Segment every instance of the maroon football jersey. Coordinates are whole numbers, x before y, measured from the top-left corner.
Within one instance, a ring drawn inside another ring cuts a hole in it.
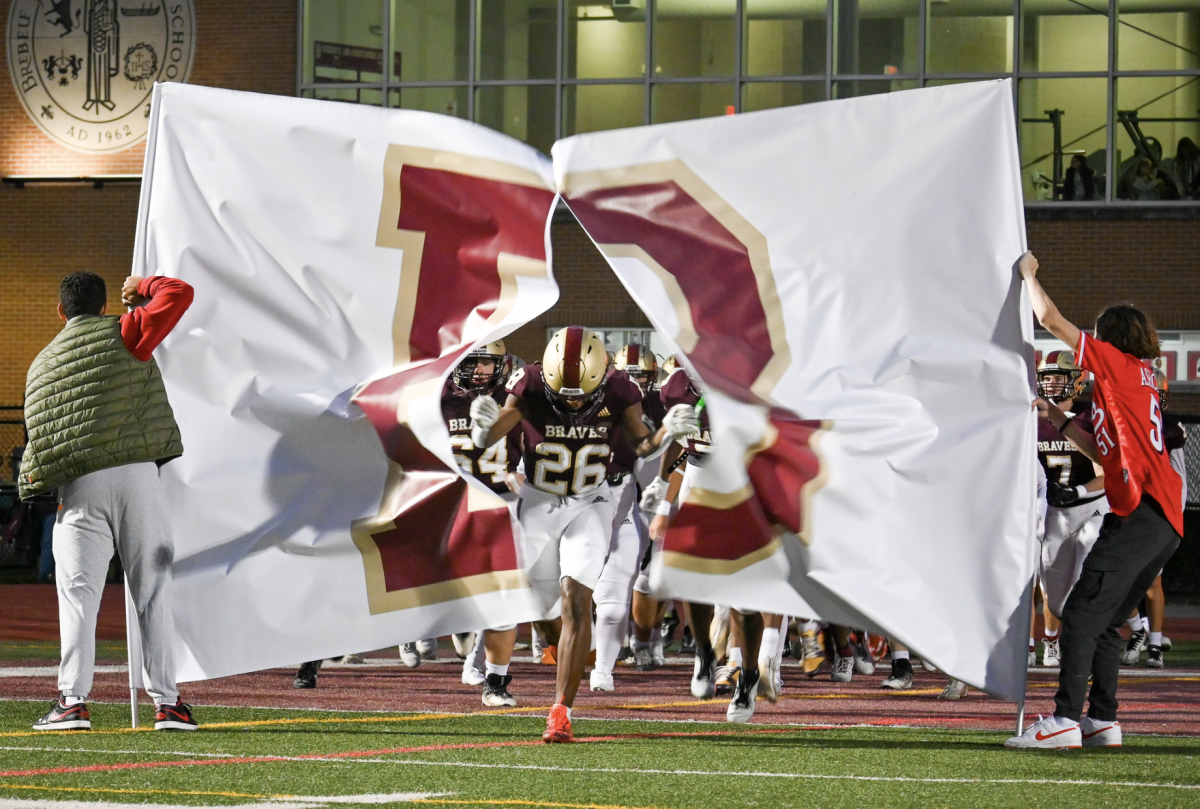
[[[1048,419],[1038,418],[1038,458],[1044,469],[1048,480],[1066,486],[1073,487],[1090,482],[1096,477],[1093,462],[1059,431],[1051,425]],[[1091,432],[1091,422],[1087,414],[1074,419],[1073,423],[1088,432]]]
[[[471,438],[471,426],[470,407],[475,395],[462,390],[447,379],[441,401],[442,412],[447,425],[456,461],[464,472],[475,477],[497,493],[505,493],[509,491],[505,481],[506,473],[515,472],[520,456],[520,428],[514,428],[505,439],[487,448],[476,447]],[[502,390],[492,396],[501,406],[506,396]]]
[[[677,404],[695,405],[700,399],[700,395],[683,369],[676,369],[661,386],[660,397],[663,415]],[[711,449],[711,437],[706,407],[699,413],[700,432],[689,435],[681,440],[689,455],[699,460]]]
[[[507,385],[508,392],[522,400],[527,412],[520,426],[523,431],[525,474],[529,484],[548,493],[560,495],[580,495],[599,487],[606,478],[614,439],[621,440],[615,431],[626,408],[642,401],[641,391],[624,371],[615,371],[607,378],[600,401],[586,417],[564,418],[552,403],[543,381],[540,364],[530,364],[514,372]],[[563,412],[569,413],[565,405],[559,405]]]
[[[620,439],[614,439],[613,446],[613,451],[609,464],[609,474],[627,474],[633,472],[637,460],[637,456],[629,442],[621,435],[619,425],[616,429]],[[643,413],[643,421],[647,423],[647,427],[653,432],[657,431],[661,425],[665,413],[658,390],[651,387],[643,397],[642,401]]]

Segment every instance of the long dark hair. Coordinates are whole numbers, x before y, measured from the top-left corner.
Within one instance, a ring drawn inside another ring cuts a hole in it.
[[[1116,304],[1106,308],[1096,319],[1095,332],[1097,338],[1114,346],[1124,352],[1140,359],[1152,359],[1161,356],[1156,331],[1142,311],[1130,304]]]

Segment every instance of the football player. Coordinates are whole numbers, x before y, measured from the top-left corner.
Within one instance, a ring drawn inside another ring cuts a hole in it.
[[[1047,478],[1047,510],[1040,554],[1039,576],[1041,584],[1045,625],[1042,665],[1054,667],[1059,665],[1059,617],[1068,595],[1081,574],[1083,562],[1098,537],[1103,517],[1110,510],[1104,495],[1103,471],[1046,419],[1040,418],[1038,424],[1038,458]],[[1083,411],[1074,402],[1081,373],[1071,350],[1057,350],[1046,354],[1037,370],[1038,394],[1069,412]],[[1090,418],[1081,418],[1077,423],[1085,430],[1090,427]]]
[[[592,691],[614,691],[613,670],[627,629],[633,587],[649,542],[648,529],[639,510],[634,508],[639,489],[639,477],[654,475],[654,470],[647,460],[638,458],[627,441],[615,440],[609,461],[607,481],[616,506],[612,535],[606,558],[593,596],[596,608],[596,661],[589,681]],[[616,356],[614,369],[609,372],[623,371],[638,387],[642,395],[643,420],[649,430],[657,430],[665,415],[656,387],[658,369],[655,355],[643,346],[635,343],[622,347]],[[658,603],[642,594],[643,602],[635,612],[635,621],[641,616],[643,623],[637,626],[638,639],[634,648],[635,662],[639,669],[646,670],[656,665],[649,647],[649,636],[657,617]]]
[[[608,373],[608,354],[598,333],[575,325],[556,332],[547,347],[541,365],[530,365],[513,373],[508,382],[506,403],[501,407],[490,397],[478,397],[471,403],[472,439],[477,446],[489,446],[518,426],[523,432],[525,479],[516,509],[522,532],[522,556],[532,590],[547,619],[561,615],[561,630],[543,620],[540,629],[557,648],[556,702],[548,716],[544,742],[572,742],[571,710],[590,650],[591,602],[611,539],[615,502],[606,480],[614,440],[627,440],[638,458],[650,455],[666,440],[674,440],[699,429],[693,407],[675,408],[664,416],[662,428],[652,432],[643,421],[642,392],[623,370]]]

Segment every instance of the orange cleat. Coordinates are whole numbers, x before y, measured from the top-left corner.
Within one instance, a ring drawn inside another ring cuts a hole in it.
[[[552,708],[547,720],[547,726],[542,736],[544,743],[569,743],[574,741],[571,721],[568,714],[568,706],[557,704]]]
[[[550,645],[542,648],[542,653],[541,664],[546,665],[557,665],[557,649],[556,645]]]

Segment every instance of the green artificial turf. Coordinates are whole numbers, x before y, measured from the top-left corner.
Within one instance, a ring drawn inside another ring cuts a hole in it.
[[[445,793],[436,805],[667,807],[763,807],[980,806],[1151,805],[1157,808],[1200,805],[1200,791],[1147,785],[1200,785],[1200,738],[1127,737],[1123,750],[1013,751],[1002,749],[1003,733],[895,728],[804,729],[778,726],[583,720],[576,721],[576,736],[677,733],[721,735],[620,739],[590,744],[521,746],[373,753],[369,756],[326,761],[271,761],[0,777],[0,806],[6,798],[212,805],[247,803],[278,795],[335,796],[406,792]],[[122,762],[185,761],[194,756],[298,756],[441,745],[536,741],[545,723],[540,715],[410,718],[363,714],[197,707],[196,718],[209,726],[195,733],[126,732],[20,735],[49,703],[0,700],[0,771],[100,765]],[[113,730],[128,726],[126,705],[91,705],[96,730]],[[290,724],[248,724],[282,719],[323,720]],[[849,780],[846,775],[884,780]]]
[[[9,641],[0,641],[0,661],[17,660],[46,661],[47,664],[57,664],[60,658],[60,641],[13,641]],[[124,662],[127,658],[126,640],[101,640],[96,643],[96,661],[105,663]]]

